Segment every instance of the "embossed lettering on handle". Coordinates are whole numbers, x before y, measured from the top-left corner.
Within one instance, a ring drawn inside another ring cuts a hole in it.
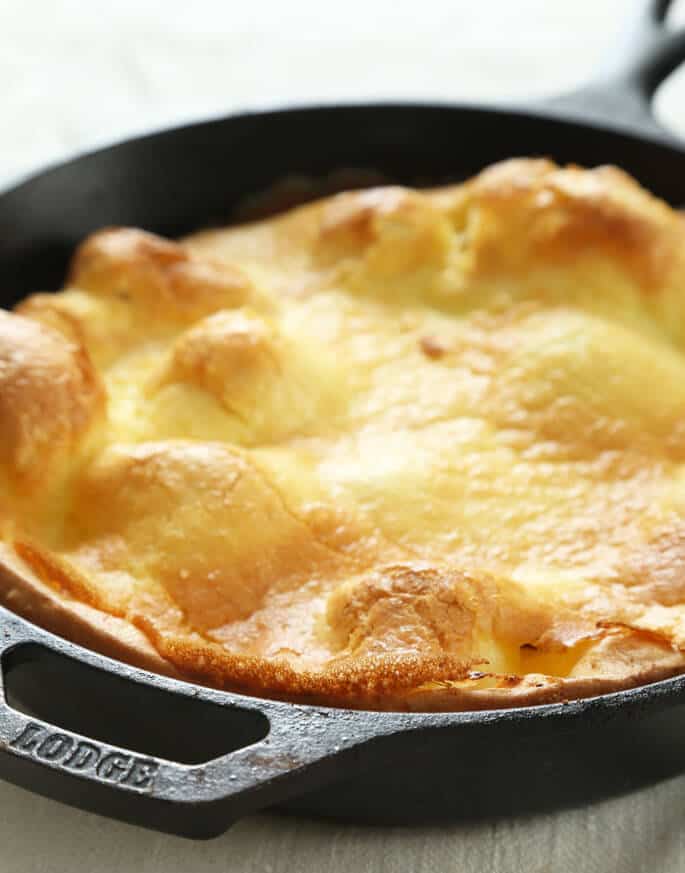
[[[10,743],[12,749],[27,756],[51,763],[65,770],[75,772],[89,772],[102,781],[114,783],[145,792],[153,787],[159,766],[156,761],[133,754],[114,751],[90,741],[86,741],[59,731],[54,732],[39,723],[31,721],[27,723]]]

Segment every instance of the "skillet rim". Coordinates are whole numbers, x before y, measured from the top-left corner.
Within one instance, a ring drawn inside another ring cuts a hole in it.
[[[434,111],[454,113],[464,112],[485,115],[497,115],[536,121],[558,123],[595,132],[630,138],[639,144],[666,147],[685,156],[685,141],[667,129],[646,128],[633,121],[620,118],[606,124],[600,119],[583,115],[582,110],[571,104],[556,103],[557,95],[529,103],[518,102],[434,101],[414,101],[394,100],[272,104],[235,112],[197,117],[187,121],[155,127],[147,131],[119,138],[113,138],[63,157],[50,160],[36,168],[20,172],[0,183],[0,198],[20,193],[22,188],[45,177],[54,172],[73,167],[77,163],[97,158],[108,152],[194,129],[247,120],[301,114],[396,110],[419,112]]]

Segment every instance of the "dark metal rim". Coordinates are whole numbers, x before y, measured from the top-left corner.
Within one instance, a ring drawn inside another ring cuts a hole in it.
[[[109,152],[204,128],[208,130],[227,124],[239,124],[253,120],[292,120],[298,117],[391,112],[406,112],[408,117],[412,114],[433,113],[458,114],[534,122],[542,120],[564,126],[617,135],[637,143],[661,145],[685,155],[685,144],[665,129],[639,129],[620,119],[610,122],[597,118],[588,117],[588,113],[556,100],[541,101],[537,104],[457,102],[441,101],[385,101],[288,104],[198,118],[177,125],[165,126],[141,134],[114,140],[73,154],[69,158],[48,163],[37,170],[21,174],[5,183],[0,191],[0,196],[19,193],[22,188],[53,173],[102,156]]]

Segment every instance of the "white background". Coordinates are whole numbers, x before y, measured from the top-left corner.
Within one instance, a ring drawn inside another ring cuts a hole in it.
[[[256,105],[358,98],[520,99],[559,92],[584,82],[606,55],[631,2],[622,0],[351,0],[333,4],[314,0],[201,0],[177,2],[170,0],[0,0],[0,184],[78,151],[152,128]],[[83,871],[157,873],[345,871],[399,873],[403,871],[506,871],[664,871],[685,870],[685,778],[678,778],[634,795],[581,810],[520,821],[407,829],[356,828],[266,816],[244,820],[219,840],[199,844],[143,831],[72,810],[0,783],[0,873]],[[657,97],[658,116],[685,136],[685,73],[673,76]],[[673,19],[685,23],[685,3],[680,4]]]

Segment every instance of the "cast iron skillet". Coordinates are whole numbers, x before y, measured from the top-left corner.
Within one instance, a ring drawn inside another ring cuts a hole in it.
[[[305,813],[376,822],[396,822],[528,812],[584,802],[637,787],[685,770],[685,676],[631,690],[563,704],[485,712],[422,714],[359,712],[292,704],[225,693],[149,674],[73,645],[0,608],[0,638],[5,694],[0,706],[0,776],[85,809],[195,838],[221,833],[236,817],[273,804]],[[583,164],[618,163],[660,196],[679,206],[685,203],[685,148],[659,128],[650,111],[650,100],[659,83],[685,58],[685,32],[667,32],[664,22],[669,0],[644,0],[627,48],[598,84],[532,108],[497,108],[466,105],[387,104],[302,108],[240,115],[166,131],[116,145],[45,171],[0,196],[0,269],[3,304],[9,306],[29,292],[60,286],[68,256],[80,239],[104,225],[130,224],[173,236],[232,218],[244,197],[294,173],[320,180],[340,167],[372,168],[399,182],[430,183],[469,176],[490,162],[516,155],[542,155]]]

